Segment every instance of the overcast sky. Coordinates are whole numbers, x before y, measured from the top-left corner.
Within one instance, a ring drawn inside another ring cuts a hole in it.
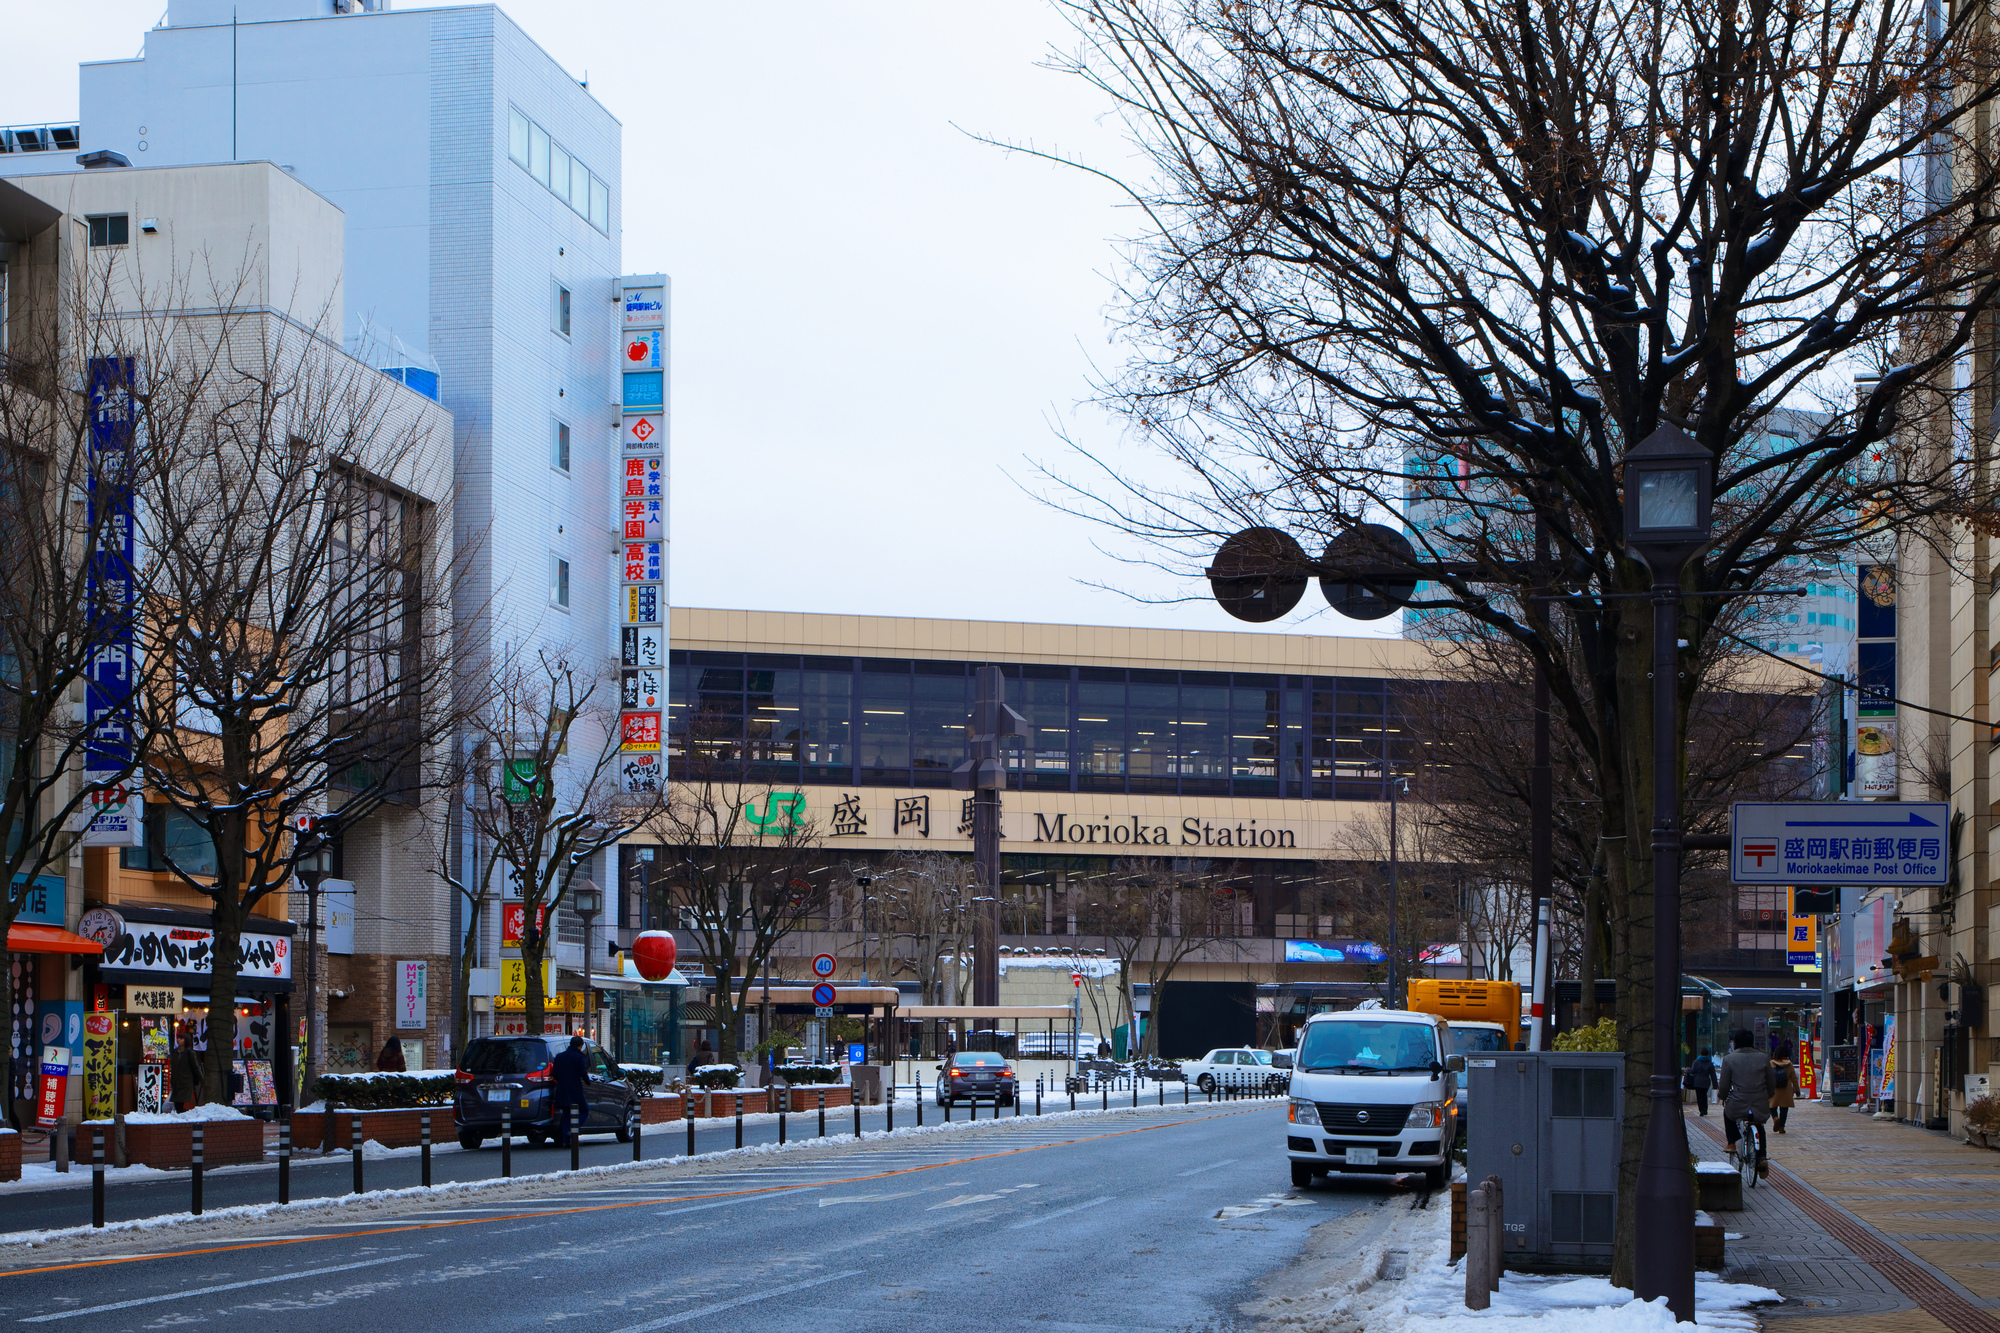
[[[976,141],[971,134],[1051,148],[1118,171],[1132,162],[1106,106],[1080,82],[1038,67],[1052,43],[1070,45],[1066,24],[1045,1],[706,4],[580,0],[509,0],[501,6],[624,122],[623,251],[626,271],[668,271],[674,280],[672,598],[680,605],[1221,629],[1241,628],[1202,597],[1203,587],[1113,559],[1145,552],[1117,534],[1050,509],[1022,490],[1037,461],[1084,479],[1059,430],[1112,455],[1123,468],[1172,481],[1089,400],[1092,367],[1115,368],[1109,306],[1122,238],[1140,225],[1110,184]],[[166,0],[94,0],[88,5],[17,6],[0,49],[0,125],[75,117],[77,61],[134,56]],[[1393,633],[1395,619],[1365,626],[1313,608],[1316,594],[1276,628],[1318,633]],[[1172,605],[1139,601],[1089,584],[1104,583],[1149,597],[1194,597]]]

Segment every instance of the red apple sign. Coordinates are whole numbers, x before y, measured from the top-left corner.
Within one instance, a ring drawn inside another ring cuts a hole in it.
[[[665,981],[673,972],[677,955],[677,947],[673,935],[664,931],[645,931],[637,936],[632,947],[632,955],[636,969],[644,980],[654,982]]]

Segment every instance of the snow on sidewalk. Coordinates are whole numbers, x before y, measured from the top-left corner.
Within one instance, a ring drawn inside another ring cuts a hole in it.
[[[1663,1301],[1641,1302],[1603,1277],[1506,1272],[1486,1311],[1466,1309],[1464,1260],[1449,1263],[1450,1211],[1445,1206],[1410,1211],[1368,1234],[1336,1284],[1284,1301],[1275,1324],[1312,1333],[1672,1333],[1679,1327]],[[1782,1301],[1779,1293],[1765,1288],[1727,1283],[1698,1272],[1696,1290],[1696,1325],[1752,1333],[1760,1327],[1752,1306]]]

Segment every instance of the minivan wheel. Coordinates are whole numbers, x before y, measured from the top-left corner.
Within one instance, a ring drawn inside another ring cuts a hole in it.
[[[548,1136],[544,1131],[536,1129],[525,1130],[525,1139],[530,1148],[539,1148],[548,1142]]]
[[[1313,1184],[1314,1174],[1309,1164],[1297,1162],[1291,1162],[1291,1183],[1296,1188],[1303,1189],[1308,1188]]]
[[[1435,1166],[1425,1168],[1423,1173],[1425,1186],[1431,1190],[1439,1190],[1446,1187],[1450,1180],[1450,1163],[1446,1162]]]
[[[617,1141],[621,1143],[627,1143],[631,1142],[640,1119],[640,1109],[636,1103],[629,1104],[625,1118],[620,1128],[616,1133]]]
[[[469,1151],[478,1150],[483,1144],[485,1136],[475,1131],[469,1130],[461,1130],[458,1134],[458,1141],[462,1149]]]

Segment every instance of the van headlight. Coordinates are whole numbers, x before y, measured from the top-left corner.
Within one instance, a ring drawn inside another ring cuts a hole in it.
[[[1406,1128],[1436,1128],[1442,1125],[1445,1112],[1451,1103],[1444,1101],[1427,1101],[1417,1103],[1412,1106],[1406,1124]]]
[[[1314,1125],[1322,1124],[1315,1103],[1302,1099],[1292,1099],[1289,1104],[1289,1118],[1292,1123]]]

